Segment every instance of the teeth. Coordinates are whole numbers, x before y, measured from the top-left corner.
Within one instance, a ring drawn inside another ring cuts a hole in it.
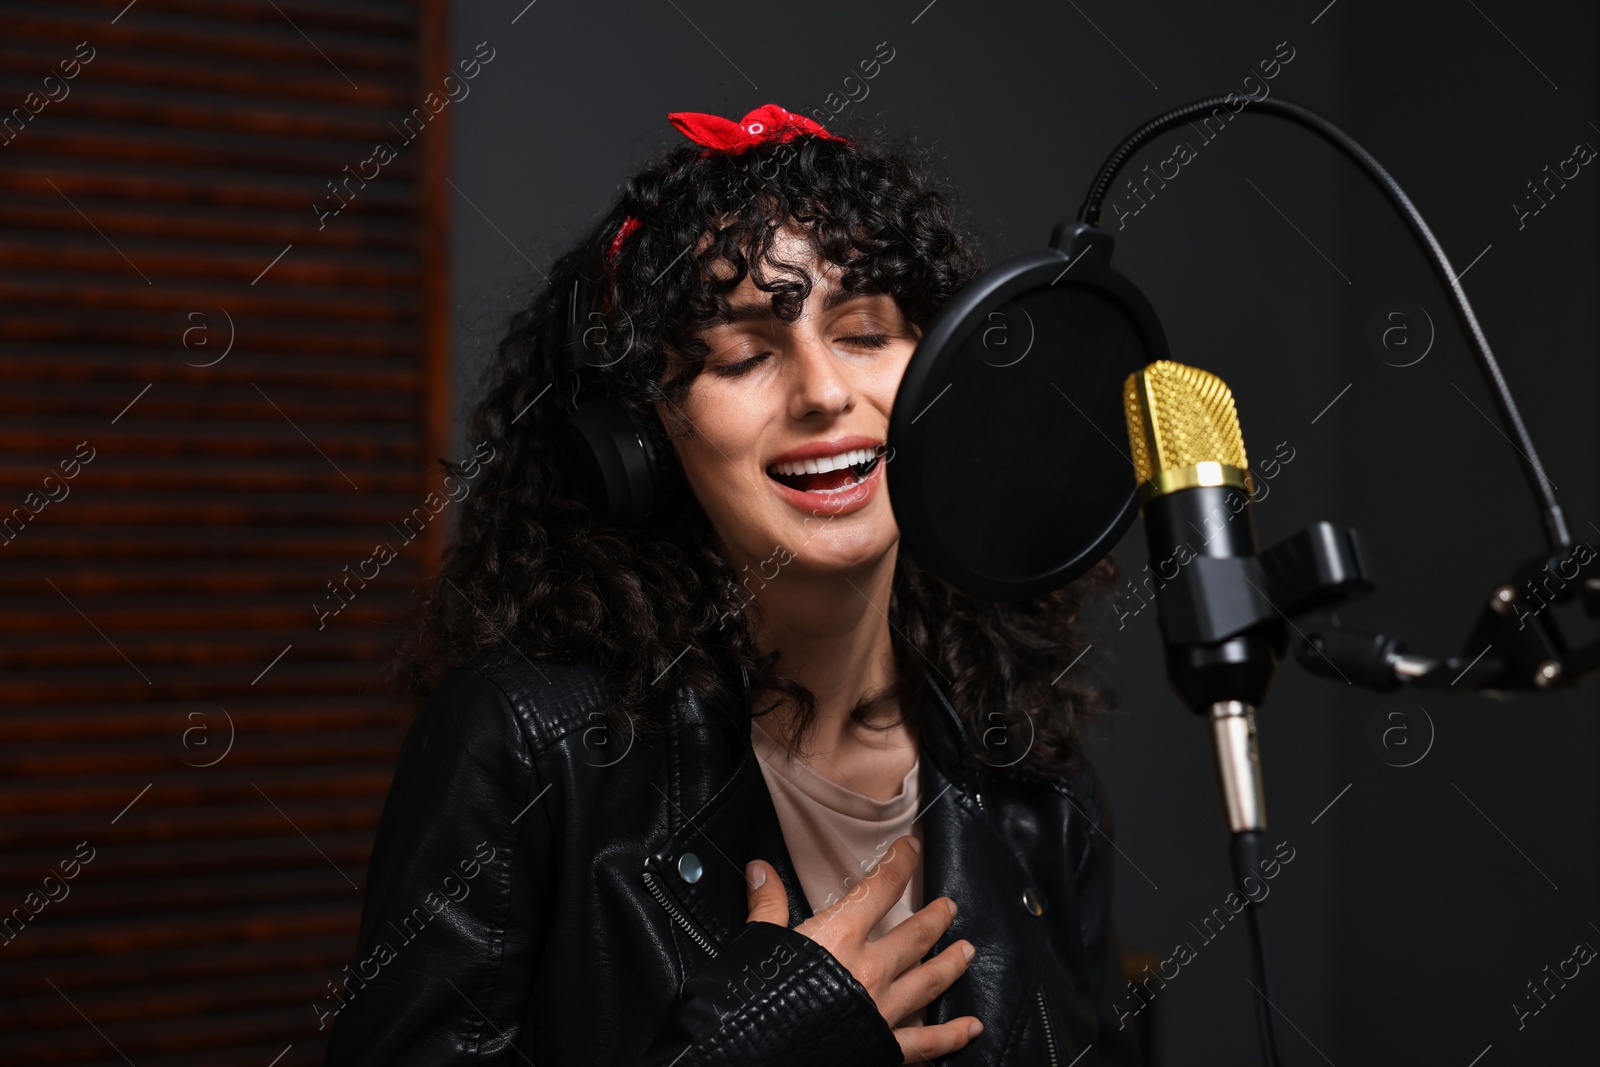
[[[769,470],[775,473],[789,475],[818,474],[866,463],[876,455],[876,449],[856,449],[834,456],[772,465]]]

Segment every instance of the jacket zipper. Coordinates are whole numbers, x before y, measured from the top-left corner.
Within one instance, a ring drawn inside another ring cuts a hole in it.
[[[1058,1067],[1059,1063],[1056,1045],[1046,1008],[1042,985],[1037,991],[1037,999],[1040,1015],[1043,1025],[1051,1067]]]
[[[714,958],[718,955],[718,950],[671,901],[665,891],[658,884],[654,875],[647,866],[643,873],[643,879],[645,886],[672,919],[687,933],[690,938],[710,956]],[[749,677],[746,669],[741,663],[740,667],[742,680],[747,694],[749,687]]]
[[[652,872],[646,870],[643,876],[646,887],[671,917],[683,928],[690,938],[714,959],[718,954],[717,950],[670,901],[664,891],[659,887]]]

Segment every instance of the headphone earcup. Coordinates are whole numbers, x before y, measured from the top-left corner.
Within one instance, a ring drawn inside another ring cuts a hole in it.
[[[676,456],[670,444],[653,425],[642,424],[631,411],[610,397],[582,400],[556,438],[556,457],[565,493],[586,503],[596,516],[624,526],[637,526],[669,509],[676,500],[679,482]]]

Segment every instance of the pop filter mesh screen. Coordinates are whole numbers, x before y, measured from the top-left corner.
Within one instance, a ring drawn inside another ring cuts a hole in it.
[[[1121,306],[1092,286],[1063,284],[1027,289],[978,320],[927,392],[936,395],[914,420],[916,461],[898,466],[920,480],[935,534],[947,550],[973,570],[1000,580],[1026,580],[1054,570],[1092,545],[1118,516],[1135,484],[1122,406],[1122,381],[1148,358],[1134,323]]]

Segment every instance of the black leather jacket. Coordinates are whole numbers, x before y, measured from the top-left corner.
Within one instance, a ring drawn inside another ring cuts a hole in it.
[[[540,1067],[707,1067],[714,1065],[885,1067],[902,1062],[893,1032],[861,984],[829,952],[792,928],[810,916],[750,741],[748,686],[739,724],[719,727],[694,691],[679,692],[674,733],[652,741],[616,739],[603,726],[603,677],[588,664],[532,663],[510,649],[487,652],[446,677],[407,733],[371,857],[356,960],[315,1009],[330,1033],[328,1065],[536,1064]],[[966,973],[925,1009],[928,1024],[976,1014],[986,1030],[945,1064],[1059,1067],[1139,1063],[1132,1029],[1120,1029],[1110,999],[1123,983],[1112,921],[1110,820],[1092,771],[1055,781],[995,769],[975,756],[967,728],[930,675],[921,716],[924,902],[948,894],[960,909],[930,955],[965,937],[978,950]],[[743,868],[753,857],[772,863],[789,894],[790,926],[749,922]]]

